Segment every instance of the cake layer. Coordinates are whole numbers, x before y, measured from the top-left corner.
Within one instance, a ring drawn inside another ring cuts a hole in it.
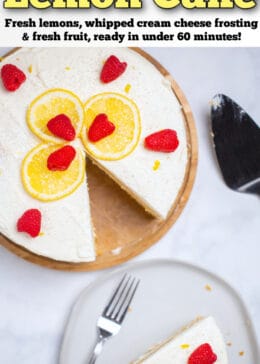
[[[175,335],[164,342],[155,346],[155,347],[150,350],[142,357],[132,364],[184,364],[188,364],[188,360],[191,354],[200,346],[206,343],[210,345],[217,358],[214,364],[227,364],[228,362],[226,351],[226,347],[221,333],[213,317],[207,317],[197,321],[190,326],[184,329],[178,334]]]

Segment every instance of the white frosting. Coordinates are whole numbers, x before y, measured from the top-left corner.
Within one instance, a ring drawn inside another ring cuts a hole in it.
[[[25,116],[28,106],[35,97],[48,89],[55,88],[63,88],[71,90],[79,96],[83,102],[93,95],[107,91],[123,93],[135,101],[141,113],[142,131],[140,143],[132,154],[119,161],[97,161],[102,167],[123,184],[156,215],[165,218],[172,206],[183,182],[187,161],[187,149],[185,128],[180,105],[173,93],[167,80],[148,62],[134,51],[123,48],[116,49],[102,48],[41,48],[29,49],[23,48],[7,58],[0,64],[10,63],[15,64],[27,74],[27,81],[16,92],[7,92],[1,85],[0,90],[0,131],[1,135],[0,146],[0,207],[0,230],[5,236],[36,253],[59,260],[72,261],[86,261],[94,259],[93,238],[88,197],[86,183],[82,184],[73,194],[56,202],[46,203],[35,200],[26,193],[21,183],[20,172],[21,162],[25,154],[41,141],[31,133],[25,121]],[[180,145],[174,153],[161,153],[148,151],[143,146],[144,137],[165,127],[177,130]],[[24,210],[33,207],[39,208],[43,215],[43,235],[33,239],[16,231],[15,222]],[[127,71],[116,80],[108,84],[102,84],[99,79],[101,69],[104,61],[111,53],[128,63]],[[156,171],[152,170],[155,160],[160,160],[160,168]],[[124,90],[127,84],[132,85],[128,95]],[[32,65],[32,73],[27,72]]]
[[[213,351],[217,356],[217,360],[214,364],[227,364],[228,361],[225,344],[221,333],[213,317],[207,317],[196,322],[189,328],[185,330],[162,346],[146,359],[140,359],[133,364],[174,364],[188,364],[188,359],[192,352],[204,343],[208,343],[211,347]],[[190,345],[186,348],[182,348],[182,345]]]
[[[33,198],[25,191],[21,181],[21,164],[25,155],[41,141],[33,135],[27,126],[25,119],[26,110],[31,101],[46,88],[42,85],[38,78],[27,75],[28,79],[18,91],[12,93],[5,91],[1,85],[0,90],[0,192],[0,229],[1,233],[16,243],[37,254],[57,260],[70,262],[91,261],[95,259],[94,240],[92,230],[86,176],[83,184],[71,195],[60,200],[52,202],[42,202]],[[29,208],[38,208],[42,214],[42,235],[32,239],[28,234],[18,232],[16,228],[17,219]],[[31,52],[22,51],[9,58],[7,62],[15,63],[24,70],[28,69],[28,65],[35,62],[30,57]],[[15,61],[18,56],[20,61]]]

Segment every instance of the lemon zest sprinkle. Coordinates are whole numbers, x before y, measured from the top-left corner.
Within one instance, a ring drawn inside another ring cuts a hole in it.
[[[179,346],[183,349],[186,349],[190,347],[190,345],[188,344],[182,344]]]
[[[153,170],[156,171],[159,169],[160,165],[161,164],[159,160],[156,160],[154,161]]]
[[[131,84],[127,84],[124,89],[125,92],[128,93],[129,93],[129,92],[131,88]]]
[[[212,291],[212,287],[208,284],[206,286],[205,284],[205,289],[208,291]]]

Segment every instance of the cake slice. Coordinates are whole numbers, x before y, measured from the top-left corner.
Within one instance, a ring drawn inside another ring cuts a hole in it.
[[[205,317],[197,320],[193,323],[185,328],[179,333],[171,337],[164,342],[155,346],[132,364],[212,364],[227,364],[228,361],[225,344],[221,333],[213,317]]]

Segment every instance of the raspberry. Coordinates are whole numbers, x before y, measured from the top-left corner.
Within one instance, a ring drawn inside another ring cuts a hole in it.
[[[98,114],[95,118],[89,129],[88,133],[88,137],[91,142],[96,142],[104,138],[113,133],[115,129],[115,125],[111,122],[108,119],[107,115],[105,114]]]
[[[38,236],[40,232],[41,226],[41,212],[37,209],[30,209],[26,211],[25,211],[23,215],[18,219],[17,224],[17,230],[20,232],[24,232],[29,234],[33,238]]]
[[[76,133],[74,128],[69,117],[64,114],[59,114],[50,120],[47,124],[47,128],[56,136],[62,138],[67,141],[71,141],[75,139]]]
[[[211,347],[208,343],[203,343],[205,344],[200,345],[190,356],[188,360],[188,364],[212,364],[216,362],[217,360],[217,356],[213,351]]]
[[[49,155],[47,162],[47,166],[49,170],[54,171],[64,171],[68,169],[71,163],[75,157],[76,155],[76,151],[73,146],[67,145],[57,150]]]
[[[169,129],[165,129],[154,133],[150,135],[145,138],[145,147],[148,149],[155,151],[168,153],[176,150],[179,144],[176,131]]]
[[[25,83],[26,78],[25,74],[19,68],[14,65],[10,64],[7,64],[2,67],[1,72],[1,76],[4,87],[9,91],[13,92],[19,88],[24,81]]]
[[[112,55],[106,60],[101,72],[100,78],[103,83],[108,83],[115,80],[116,79],[126,70],[127,64],[126,62],[120,62],[120,61],[116,56]]]

